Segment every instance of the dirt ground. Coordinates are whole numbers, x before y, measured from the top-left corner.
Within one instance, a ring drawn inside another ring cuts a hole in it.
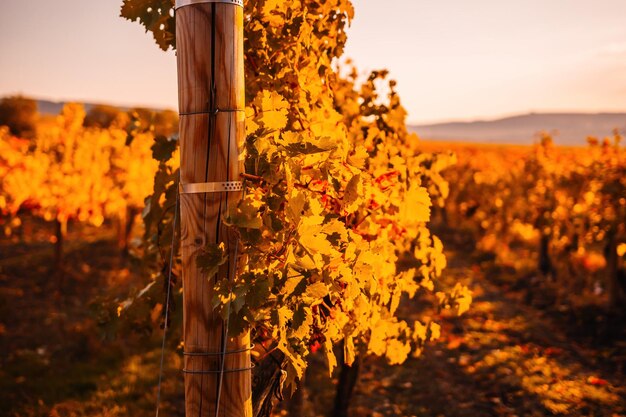
[[[460,318],[444,312],[442,338],[429,346],[421,357],[409,360],[403,366],[389,366],[379,359],[365,357],[351,406],[351,415],[355,417],[410,416],[478,417],[483,416],[626,416],[626,341],[619,335],[599,339],[577,329],[576,324],[551,311],[528,304],[525,289],[516,289],[492,279],[489,265],[477,261],[464,251],[450,250],[444,280],[460,279],[473,289],[475,301],[470,311]],[[112,233],[87,229],[70,235],[64,271],[51,270],[53,252],[46,229],[27,242],[0,240],[0,416],[72,416],[151,416],[155,413],[160,341],[160,331],[145,335],[111,334],[111,329],[102,325],[103,318],[98,306],[104,299],[122,300],[131,288],[147,283],[147,273],[139,263],[120,256]],[[321,359],[313,358],[305,386],[303,416],[328,416],[336,388],[328,379]],[[180,356],[167,351],[161,416],[182,416],[183,395]],[[401,314],[409,319],[425,313],[409,301],[403,305]],[[286,415],[286,411],[277,410],[276,415]]]
[[[459,318],[444,313],[442,339],[427,348],[421,357],[409,360],[403,366],[389,366],[381,359],[367,358],[364,362],[352,402],[351,415],[355,417],[410,416],[453,416],[464,417],[493,416],[603,416],[614,417],[626,415],[626,388],[625,383],[626,341],[614,340],[601,345],[593,340],[571,339],[568,325],[546,312],[526,305],[524,292],[505,291],[488,280],[480,267],[463,258],[461,252],[448,252],[450,264],[445,273],[448,279],[456,276],[470,286],[474,293],[474,302],[469,312]],[[310,415],[323,416],[331,409],[334,392],[318,378],[308,383],[305,408]],[[410,303],[404,303],[404,314],[409,318],[413,313]]]

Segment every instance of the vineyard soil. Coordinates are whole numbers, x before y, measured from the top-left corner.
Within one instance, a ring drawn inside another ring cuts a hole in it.
[[[623,383],[626,360],[626,343],[613,340],[601,346],[588,338],[571,339],[568,323],[546,311],[534,308],[525,303],[525,291],[513,291],[508,285],[496,285],[489,275],[490,265],[468,256],[466,251],[445,240],[450,263],[443,278],[463,281],[474,291],[474,301],[471,310],[460,318],[452,314],[443,314],[442,339],[427,348],[420,358],[411,360],[400,367],[389,366],[383,360],[371,358],[364,362],[352,403],[352,417],[411,416],[537,416],[556,415],[579,416],[623,416],[626,412],[626,388]],[[334,394],[316,368],[310,370],[305,405],[312,416],[323,416],[332,404]],[[403,314],[409,316],[417,313],[408,305],[404,305]]]
[[[381,359],[366,358],[351,407],[352,416],[541,416],[545,415],[626,416],[624,377],[624,342],[613,340],[601,344],[585,338],[571,339],[567,324],[550,313],[525,304],[525,290],[514,290],[492,273],[492,264],[468,255],[467,248],[459,247],[458,236],[449,236],[444,240],[449,261],[443,280],[463,281],[474,290],[475,301],[470,311],[461,317],[444,312],[442,338],[427,347],[421,358],[408,360],[403,366],[389,366]],[[151,416],[154,412],[158,364],[158,333],[145,337],[123,335],[121,339],[103,339],[105,328],[97,325],[101,315],[89,306],[101,303],[103,298],[124,297],[131,286],[138,286],[147,279],[140,267],[120,257],[113,232],[88,227],[70,228],[66,271],[50,271],[49,265],[53,255],[52,244],[36,243],[52,231],[38,225],[34,241],[18,244],[3,240],[0,247],[0,351],[11,353],[0,358],[0,416]],[[334,389],[328,381],[323,358],[314,358],[308,374],[303,406],[309,416],[322,416],[332,405]],[[182,416],[182,382],[179,356],[171,353],[166,360],[163,415]],[[405,302],[401,308],[401,317],[424,314]]]

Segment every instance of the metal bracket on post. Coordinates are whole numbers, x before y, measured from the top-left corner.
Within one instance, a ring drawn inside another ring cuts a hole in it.
[[[243,7],[243,0],[176,0],[175,5],[175,9],[178,9],[182,7],[191,5],[195,4],[212,3],[221,3],[230,4],[238,6]]]
[[[243,190],[243,185],[241,181],[228,181],[224,182],[196,183],[188,183],[186,184],[180,183],[179,188],[180,194],[199,194],[208,193],[231,192],[237,192]]]

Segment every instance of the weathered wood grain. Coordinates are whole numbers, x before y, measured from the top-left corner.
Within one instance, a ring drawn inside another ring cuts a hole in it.
[[[180,120],[181,182],[186,183],[237,181],[242,168],[238,158],[245,134],[243,113],[234,110],[244,109],[243,42],[243,9],[237,5],[214,3],[188,5],[177,10],[177,46]],[[222,351],[224,323],[211,307],[213,282],[217,279],[229,279],[235,267],[234,256],[236,235],[221,222],[229,208],[241,198],[241,192],[181,195],[181,236],[184,304],[183,333],[185,351],[201,353]],[[251,417],[251,371],[224,373],[223,378],[219,415],[229,417]],[[186,415],[190,417],[214,416],[219,379],[219,374],[185,374]],[[207,276],[196,267],[196,257],[203,247],[209,242],[216,243],[224,242],[230,254],[230,261],[213,277]],[[220,355],[206,356],[185,356],[184,366],[186,370],[207,371],[220,370]],[[226,355],[224,369],[250,368],[250,353],[246,352]],[[249,333],[227,339],[227,351],[240,350],[249,347]]]

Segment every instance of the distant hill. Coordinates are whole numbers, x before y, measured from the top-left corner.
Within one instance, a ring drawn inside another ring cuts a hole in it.
[[[531,144],[537,141],[537,133],[542,131],[555,132],[555,143],[563,145],[585,145],[587,136],[595,136],[601,138],[612,135],[613,129],[618,128],[622,133],[626,132],[626,113],[600,113],[596,114],[578,113],[532,113],[494,120],[484,120],[469,122],[456,122],[409,126],[409,130],[418,134],[421,138],[429,140],[441,140],[489,143],[520,144]]]
[[[60,113],[62,109],[66,102],[60,102],[45,100],[37,100],[38,109],[39,113],[49,115],[56,115]],[[89,112],[89,110],[95,106],[100,105],[109,105],[106,103],[101,103],[83,102],[86,111]],[[118,108],[122,111],[127,111],[132,107],[122,106],[112,106]],[[148,110],[161,111],[165,109],[153,108],[148,108]]]
[[[52,115],[56,115],[60,113],[62,109],[66,102],[58,102],[46,100],[37,100],[38,110],[40,114]],[[87,112],[94,106],[98,103],[83,103]]]
[[[431,140],[462,141],[470,142],[516,144],[523,145],[535,143],[539,132],[544,131],[555,133],[555,143],[563,145],[585,145],[588,136],[595,136],[601,138],[612,135],[613,129],[618,128],[624,134],[626,130],[626,113],[531,113],[521,115],[492,120],[480,120],[469,122],[454,122],[408,126],[410,131],[417,133],[422,139]],[[43,114],[59,114],[65,103],[45,100],[37,100],[39,112]],[[100,103],[83,103],[87,111]],[[125,112],[129,107],[120,107]],[[151,109],[157,111],[163,109]]]

